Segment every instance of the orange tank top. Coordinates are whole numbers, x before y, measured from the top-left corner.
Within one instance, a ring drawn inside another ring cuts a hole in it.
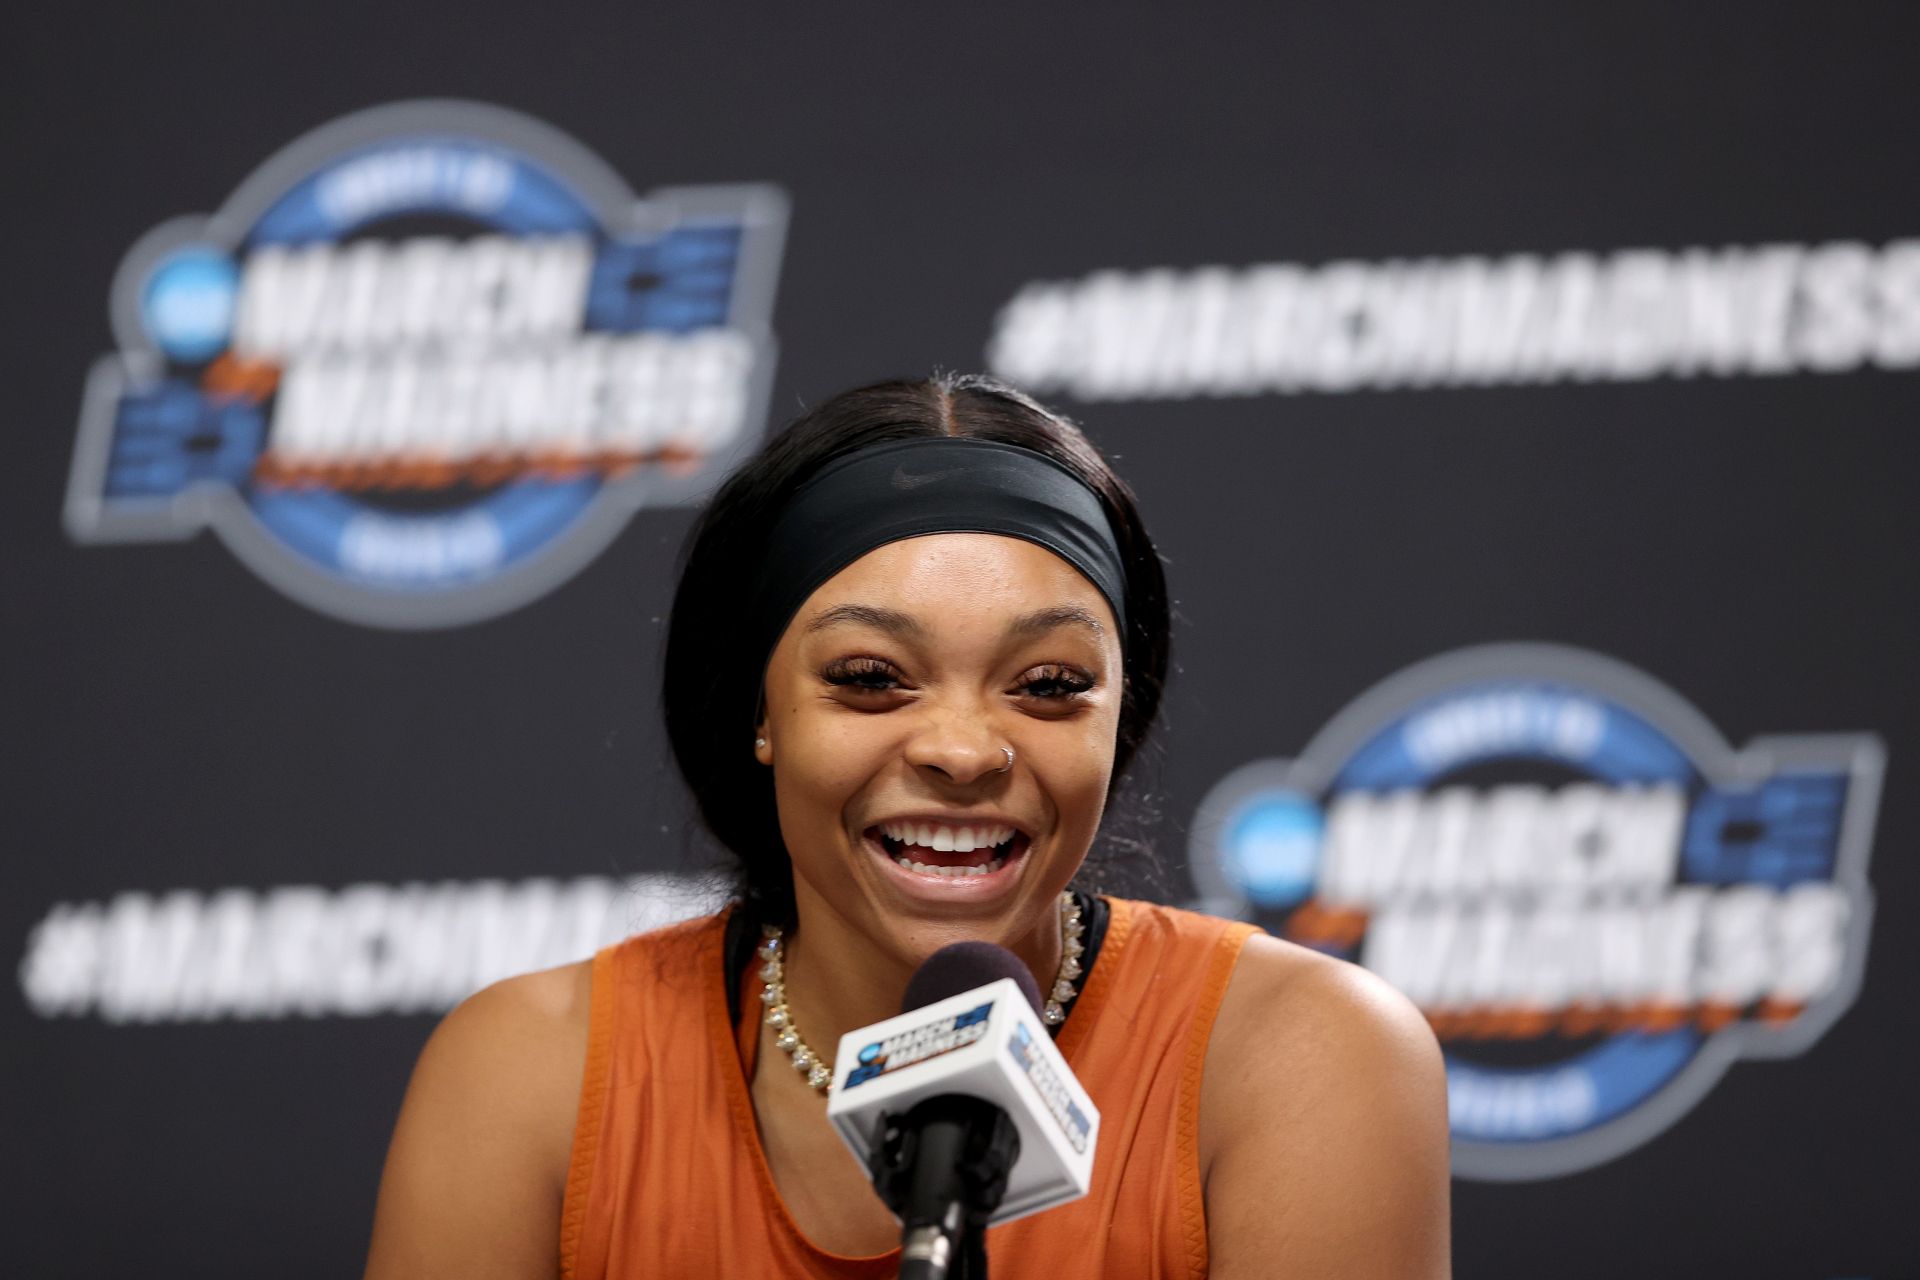
[[[634,937],[599,952],[593,960],[588,1057],[560,1224],[562,1275],[568,1280],[696,1276],[893,1277],[899,1252],[850,1258],[820,1249],[799,1230],[780,1199],[762,1149],[747,1087],[758,1030],[751,1016],[739,1037],[729,1018],[723,955],[725,913]],[[1208,1253],[1198,1154],[1199,1086],[1210,1030],[1240,949],[1255,927],[1141,902],[1113,899],[1106,935],[1057,1044],[1102,1113],[1091,1192],[1079,1201],[988,1230],[993,1273],[1002,1277],[1205,1276]]]

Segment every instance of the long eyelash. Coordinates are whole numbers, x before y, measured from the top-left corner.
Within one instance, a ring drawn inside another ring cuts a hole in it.
[[[829,684],[869,689],[880,689],[898,681],[898,674],[889,663],[873,657],[855,657],[836,660],[821,671],[821,678]]]
[[[1049,699],[1068,700],[1090,691],[1096,682],[1087,674],[1076,669],[1060,665],[1049,665],[1039,669],[1044,673],[1024,682],[1020,687],[1031,696]],[[1053,692],[1036,692],[1042,686],[1051,688]]]
[[[830,685],[868,691],[883,691],[897,686],[902,678],[891,662],[869,656],[857,656],[835,660],[820,671],[820,678]],[[1063,664],[1047,664],[1037,669],[1041,673],[1017,686],[1027,696],[1048,701],[1071,701],[1092,690],[1097,682],[1090,674]]]

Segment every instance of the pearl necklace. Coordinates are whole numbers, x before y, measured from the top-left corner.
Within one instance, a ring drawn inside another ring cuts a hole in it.
[[[763,941],[757,949],[761,962],[760,975],[764,984],[760,999],[765,1007],[764,1022],[776,1031],[776,1045],[789,1056],[795,1069],[804,1075],[812,1089],[825,1093],[833,1077],[832,1060],[823,1059],[806,1044],[793,1024],[784,988],[783,931],[776,925],[763,926]],[[1082,975],[1083,929],[1078,904],[1070,892],[1063,892],[1059,899],[1062,957],[1056,980],[1045,1001],[1042,1018],[1049,1027],[1059,1026],[1065,1019],[1065,1005],[1077,995],[1076,980]]]

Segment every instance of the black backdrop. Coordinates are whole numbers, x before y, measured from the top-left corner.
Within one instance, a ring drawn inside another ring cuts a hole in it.
[[[1119,269],[1852,240],[1878,246],[1920,232],[1914,22],[1905,7],[1249,8],[1233,13],[980,9],[910,18],[877,9],[415,5],[41,7],[6,42],[8,446],[4,486],[8,830],[0,934],[20,956],[55,903],[107,902],[128,891],[618,875],[686,866],[681,804],[665,771],[651,681],[684,509],[644,509],[583,572],[523,609],[463,627],[397,632],[337,621],[282,597],[207,535],[179,544],[78,546],[60,518],[85,370],[112,345],[105,300],[122,253],[164,218],[213,209],[264,159],[313,126],[379,102],[443,96],[502,104],[567,131],[635,186],[750,181],[784,187],[793,210],[771,326],[781,345],[769,416],[877,376],[981,365],[996,315],[1023,284]],[[1889,754],[1870,877],[1877,903],[1860,996],[1800,1057],[1737,1063],[1690,1113],[1631,1153],[1583,1172],[1528,1182],[1455,1182],[1456,1267],[1462,1275],[1901,1275],[1920,1269],[1911,1084],[1920,882],[1910,859],[1920,799],[1904,763],[1920,728],[1915,591],[1917,373],[1864,369],[1832,374],[1097,402],[1060,395],[1133,480],[1170,564],[1181,614],[1158,839],[1181,897],[1188,824],[1209,787],[1249,759],[1292,755],[1363,689],[1435,653],[1490,641],[1554,641],[1613,656],[1677,690],[1736,744],[1773,732],[1873,732]],[[1,999],[7,1271],[32,1275],[353,1273],[362,1254],[381,1155],[427,1015],[129,1023],[37,1013],[19,987]]]

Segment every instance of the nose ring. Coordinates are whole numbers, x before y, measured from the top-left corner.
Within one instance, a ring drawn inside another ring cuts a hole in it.
[[[1006,763],[999,769],[995,771],[1003,773],[1010,771],[1013,766],[1015,759],[1015,752],[1010,746],[1003,746],[1001,749],[1006,758]]]

